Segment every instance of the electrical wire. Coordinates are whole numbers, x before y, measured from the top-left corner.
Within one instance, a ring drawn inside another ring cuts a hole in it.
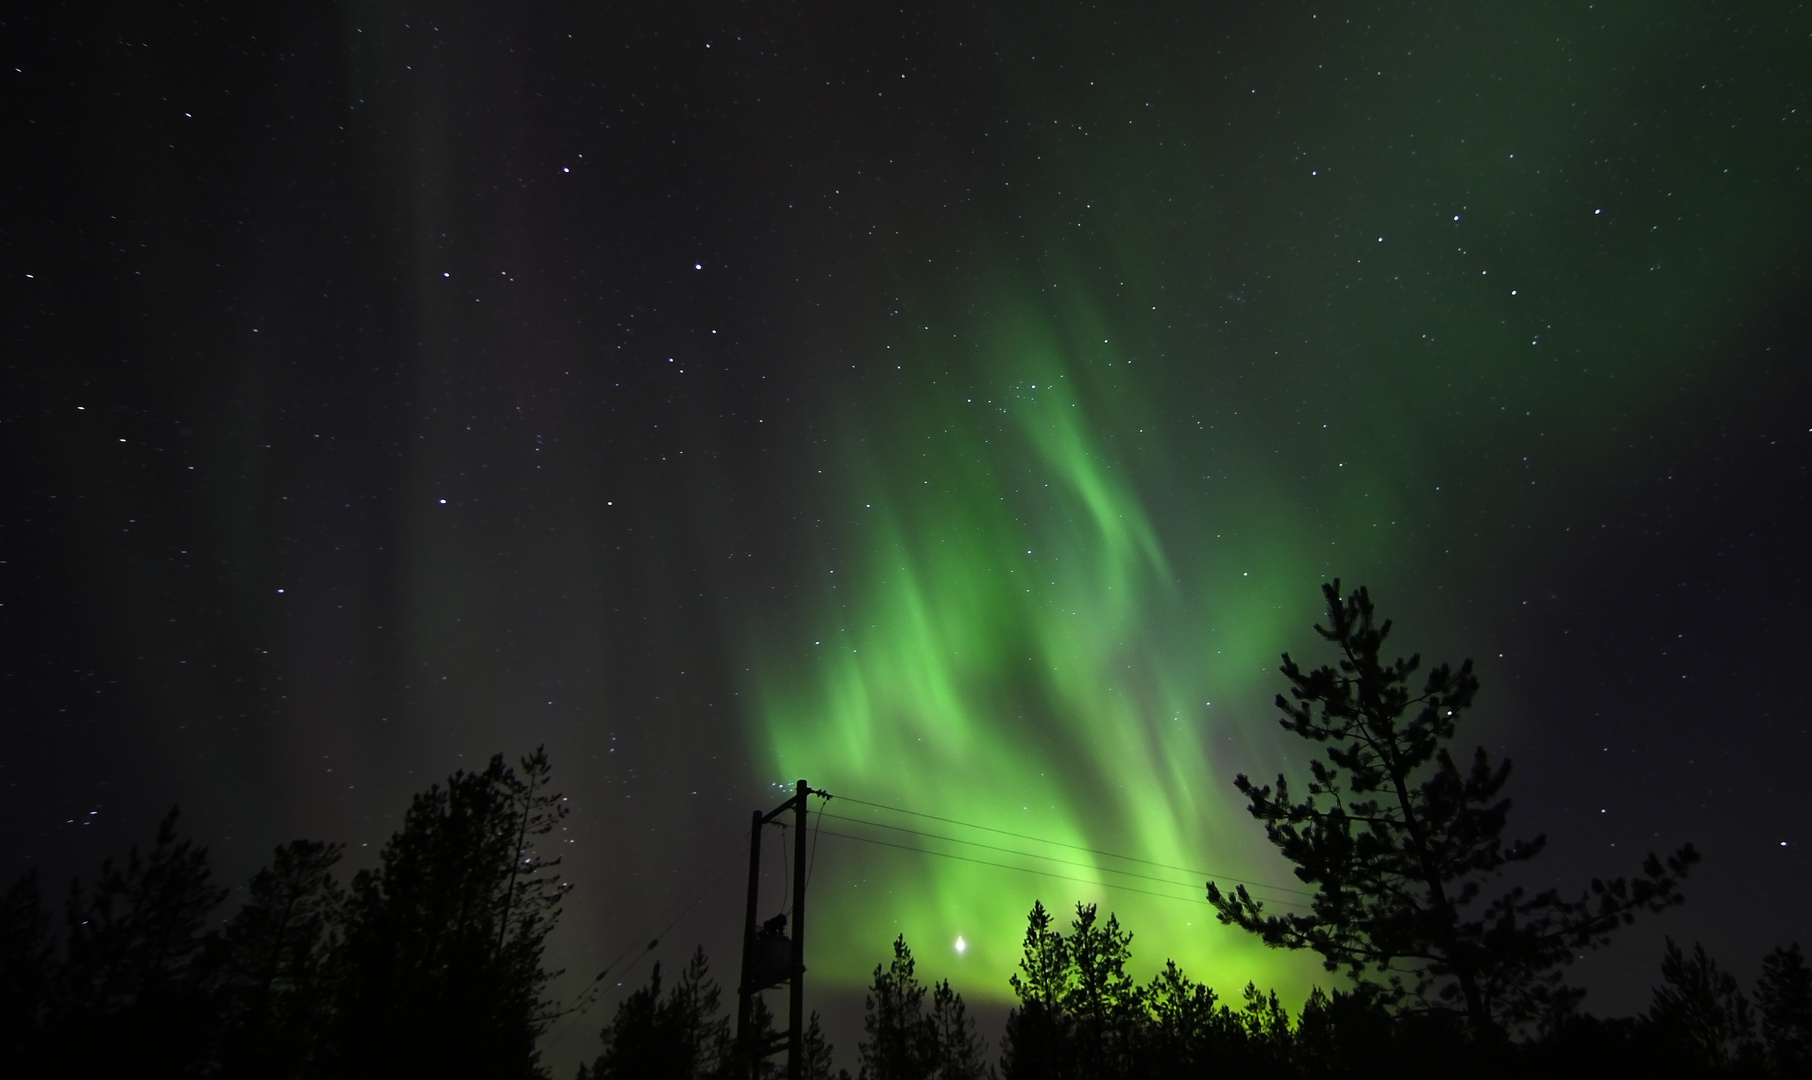
[[[951,843],[960,844],[1027,858],[1042,860],[1060,865],[1093,870],[1169,885],[1187,888],[1197,888],[1197,881],[1186,882],[1092,863],[1061,859],[1051,856],[933,833],[825,812],[820,814],[840,820]],[[1312,893],[1259,883],[1241,882],[1258,887],[1305,896],[1312,896]]]
[[[650,930],[656,928],[686,897],[690,896],[679,916],[667,924],[668,930],[702,898],[704,894],[720,880],[728,867],[728,862],[743,838],[738,834],[693,882],[691,889],[683,891],[647,924]],[[614,968],[639,947],[646,953],[666,934],[663,930],[654,936],[647,945],[630,944],[614,957],[594,979],[594,983],[602,981]],[[638,934],[636,942],[642,940]]]
[[[694,880],[695,887],[691,890],[690,898],[676,915],[663,926],[657,921],[675,908],[687,894],[682,893],[680,898],[673,901],[650,926],[661,926],[646,945],[640,946],[642,951],[618,975],[625,976],[634,970],[645,957],[651,953],[675,926],[718,884],[733,865],[730,860],[742,838],[740,834],[728,845],[705,873],[711,875],[707,882],[703,876]],[[639,947],[632,943],[616,956],[593,980],[586,990],[580,1006],[574,1010],[572,1017],[549,1041],[549,1047],[559,1042],[597,1001],[599,985],[618,963]]]
[[[816,849],[824,817],[829,816],[827,811],[821,809],[814,824],[812,839],[805,877],[805,885],[809,888],[813,871],[815,867]],[[812,792],[818,794],[828,802],[831,796],[822,792]]]
[[[1208,901],[1124,885],[1095,881],[1079,877],[937,851],[883,840],[826,830],[824,835],[958,861],[1016,871],[1050,878],[1145,895],[1202,906],[1212,906]],[[1275,900],[1281,906],[1301,908],[1305,905],[1280,900]]]
[[[1242,879],[1230,874],[1173,865],[1099,849],[1062,842],[954,819],[866,801],[847,796],[838,796],[845,801],[888,811],[1049,845],[1195,875],[1204,878],[1222,878],[1233,882],[1308,897],[1316,894],[1301,889]],[[895,827],[882,825],[883,829]]]

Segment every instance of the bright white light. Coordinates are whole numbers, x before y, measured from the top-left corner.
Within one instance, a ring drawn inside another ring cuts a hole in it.
[[[959,954],[965,953],[967,947],[965,939],[959,935],[956,939],[954,945],[955,951]]]

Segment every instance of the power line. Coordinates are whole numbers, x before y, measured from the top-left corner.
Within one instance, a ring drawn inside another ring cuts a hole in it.
[[[1197,887],[1195,882],[1183,882],[1128,870],[1100,866],[1090,863],[1061,859],[1051,856],[937,834],[840,815],[821,813],[820,817],[832,817],[840,820],[947,842],[966,845],[1023,857],[1042,860],[1062,865],[1122,875],[1174,886],[1189,888]]]
[[[810,856],[808,860],[805,878],[805,885],[809,887],[813,871],[815,867],[816,850],[823,819],[826,815],[825,811],[821,810],[813,826]],[[829,796],[823,796],[828,800]]]
[[[1030,841],[1199,876],[1203,878],[1221,878],[1238,883],[1312,898],[1314,893],[1299,889],[1243,879],[1230,874],[1173,865],[1122,854],[1115,852],[1062,842],[954,819],[871,802],[844,795],[838,795],[841,800],[879,809]],[[894,827],[881,825],[884,829]]]
[[[702,899],[703,895],[720,880],[730,865],[730,860],[740,845],[743,838],[739,833],[723,848],[717,858],[694,881],[691,889],[682,892],[663,909],[648,925],[649,931],[659,927],[662,920],[685,900],[685,907],[666,927],[655,934],[646,946],[639,946],[633,942],[613,958],[595,978],[594,982],[600,981],[627,957],[639,947],[643,949],[643,954],[652,949],[672,926]]]
[[[1213,906],[1207,901],[1113,883],[1105,883],[1068,875],[937,851],[866,837],[825,830],[824,835],[942,858],[1004,869],[1083,884],[1129,892],[1203,906]],[[1274,901],[1284,906],[1299,907],[1303,905],[1282,901]]]
[[[643,946],[641,951],[619,975],[626,976],[637,967],[640,963],[722,878],[734,864],[730,861],[741,841],[740,834],[722,852],[705,874],[711,876],[707,882],[703,875],[694,880],[695,886],[683,908]],[[549,1041],[548,1046],[556,1045],[598,1001],[597,987],[614,967],[638,947],[633,942],[608,963],[587,988],[585,998],[569,1020]],[[649,925],[654,928],[687,894],[683,893],[671,903]]]

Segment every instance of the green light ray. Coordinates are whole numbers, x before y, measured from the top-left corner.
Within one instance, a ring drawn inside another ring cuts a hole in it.
[[[1785,34],[1694,44],[1720,32],[1681,4],[1547,11],[1561,47],[1512,49],[1498,13],[1465,13],[1432,41],[1416,19],[1285,27],[1214,63],[1103,24],[1076,41],[1025,44],[1010,144],[1033,170],[996,201],[978,200],[961,245],[882,252],[903,313],[848,350],[890,377],[844,389],[837,469],[826,478],[821,590],[750,634],[756,744],[779,781],[804,776],[832,791],[1156,861],[1290,885],[1228,783],[1233,773],[1291,766],[1272,720],[1276,655],[1306,638],[1318,581],[1337,575],[1374,584],[1430,652],[1478,653],[1480,640],[1440,641],[1442,589],[1511,576],[1531,524],[1585,516],[1639,461],[1622,453],[1722,394],[1720,363],[1805,233],[1804,123],[1764,87],[1747,100],[1744,123],[1781,125],[1781,140],[1749,138],[1702,102],[1718,50],[1805,51]],[[1215,925],[1208,909],[1115,890],[1102,866],[1073,871],[1086,885],[844,843],[820,865],[814,971],[861,986],[894,932],[906,932],[927,974],[957,978],[966,993],[1004,996],[1030,902],[1101,901],[1138,935],[1133,954],[1148,972],[1169,957],[1226,991],[1252,978],[1293,996],[1324,976],[1313,958],[1271,953]],[[1638,59],[1619,68],[1603,56],[1633,40]]]
[[[1209,626],[1264,626],[1265,597],[1215,599],[1182,587],[1143,497],[1108,444],[1079,368],[1125,364],[1089,312],[1051,310],[1022,294],[989,308],[984,345],[967,359],[928,349],[913,358],[929,370],[963,373],[929,381],[907,407],[870,415],[845,446],[911,447],[910,453],[854,455],[834,489],[856,516],[840,543],[854,554],[823,571],[837,583],[814,621],[809,654],[767,647],[758,695],[776,776],[805,776],[833,792],[1176,866],[1204,866],[1272,881],[1290,880],[1251,845],[1215,757],[1209,701],[1240,699],[1265,674],[1244,634],[1218,634]],[[1002,995],[1033,899],[1064,909],[1080,898],[1117,911],[1151,946],[1140,958],[1154,966],[1172,956],[1200,973],[1300,985],[1302,965],[1215,926],[1197,880],[1169,890],[1185,903],[1114,887],[1155,888],[1107,872],[1121,863],[1065,849],[1082,867],[1032,863],[1073,882],[898,851],[854,850],[841,841],[816,870],[813,969],[846,986],[867,981],[876,943],[899,931],[920,942],[930,972],[969,972],[970,993]],[[1293,583],[1289,544],[1252,552],[1251,567]],[[969,946],[961,958],[947,948],[960,934]]]

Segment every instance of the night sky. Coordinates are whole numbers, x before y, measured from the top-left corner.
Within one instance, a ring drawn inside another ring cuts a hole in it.
[[[659,4],[34,5],[5,15],[4,318],[0,325],[0,868],[62,880],[145,837],[171,802],[234,884],[292,836],[340,840],[367,866],[415,791],[455,769],[546,743],[573,809],[564,849],[574,890],[554,955],[569,1000],[612,958],[682,918],[651,956],[674,963],[703,941],[732,985],[747,821],[804,777],[835,795],[812,861],[810,991],[850,1057],[849,1005],[897,932],[974,1004],[1005,1001],[1029,905],[1097,901],[1119,913],[1143,976],[1170,957],[1227,993],[1252,978],[1298,1003],[1320,968],[1214,924],[1204,875],[1293,886],[1229,781],[1305,770],[1305,750],[1274,725],[1280,651],[1317,663],[1321,581],[1370,585],[1404,652],[1478,661],[1484,692],[1460,739],[1515,758],[1513,830],[1552,838],[1532,880],[1574,889],[1690,839],[1707,855],[1686,904],[1574,969],[1601,1013],[1644,1006],[1664,933],[1700,941],[1747,980],[1770,945],[1808,938],[1808,543],[1812,474],[1812,5],[1619,0],[1609,3]],[[549,1053],[559,1062],[592,1052],[610,995]],[[780,908],[780,834],[762,907]]]

